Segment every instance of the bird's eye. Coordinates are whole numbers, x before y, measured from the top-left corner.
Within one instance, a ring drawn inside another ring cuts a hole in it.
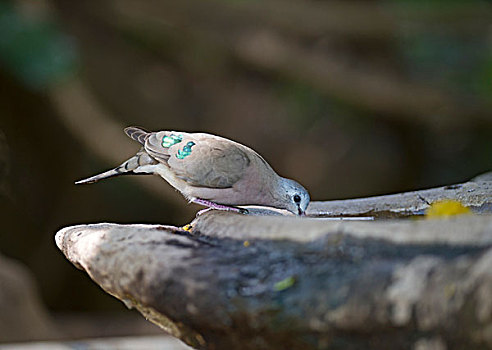
[[[301,202],[301,198],[300,196],[296,194],[296,195],[293,196],[293,199],[295,203],[299,203]]]

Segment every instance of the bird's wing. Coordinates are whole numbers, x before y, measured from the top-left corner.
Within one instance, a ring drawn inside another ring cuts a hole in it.
[[[235,142],[208,134],[161,131],[151,135],[145,142],[145,149],[152,157],[168,166],[177,177],[196,187],[221,188],[231,187],[242,178],[246,170],[251,163],[245,149]]]

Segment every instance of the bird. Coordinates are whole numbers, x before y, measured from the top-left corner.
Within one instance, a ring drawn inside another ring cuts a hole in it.
[[[180,131],[163,131],[151,132],[139,127],[128,127],[123,130],[127,136],[141,144],[141,149],[133,156],[115,168],[94,176],[75,182],[75,184],[84,184],[93,183],[103,179],[121,175],[142,174],[151,174],[158,175],[180,192],[188,201],[207,207],[206,211],[212,209],[231,211],[246,214],[248,210],[239,206],[259,205],[286,210],[296,215],[304,216],[310,200],[309,192],[297,181],[279,176],[262,156],[249,147],[223,137],[205,133],[191,133]]]

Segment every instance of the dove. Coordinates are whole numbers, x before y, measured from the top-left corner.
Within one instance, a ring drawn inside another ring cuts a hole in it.
[[[76,182],[76,184],[93,183],[106,178],[122,175],[141,174],[152,174],[160,176],[176,189],[189,201],[213,209],[247,213],[247,210],[238,206],[256,205],[284,209],[298,215],[304,215],[310,200],[309,192],[296,181],[279,176],[261,155],[250,148],[234,141],[215,135],[204,133],[190,133],[178,131],[164,131],[150,132],[138,127],[129,127],[124,130],[127,136],[140,143],[142,147],[136,154],[115,168],[94,176]]]

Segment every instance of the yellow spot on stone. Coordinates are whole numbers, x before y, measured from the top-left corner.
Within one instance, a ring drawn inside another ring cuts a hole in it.
[[[449,284],[444,287],[444,293],[446,298],[449,299],[453,297],[456,293],[456,291],[457,289],[455,284]]]
[[[244,247],[249,247],[250,246],[250,242],[247,240],[243,242]]]
[[[425,214],[426,218],[446,217],[465,214],[470,214],[471,210],[467,207],[464,206],[461,202],[454,200],[444,200],[442,201],[438,201],[431,204],[427,210]]]
[[[182,227],[182,228],[184,231],[191,232],[193,228],[194,227],[190,224],[188,224]]]
[[[293,286],[296,282],[296,277],[294,276],[290,276],[280,281],[276,283],[275,282],[274,289],[276,291],[282,291],[287,289]]]

